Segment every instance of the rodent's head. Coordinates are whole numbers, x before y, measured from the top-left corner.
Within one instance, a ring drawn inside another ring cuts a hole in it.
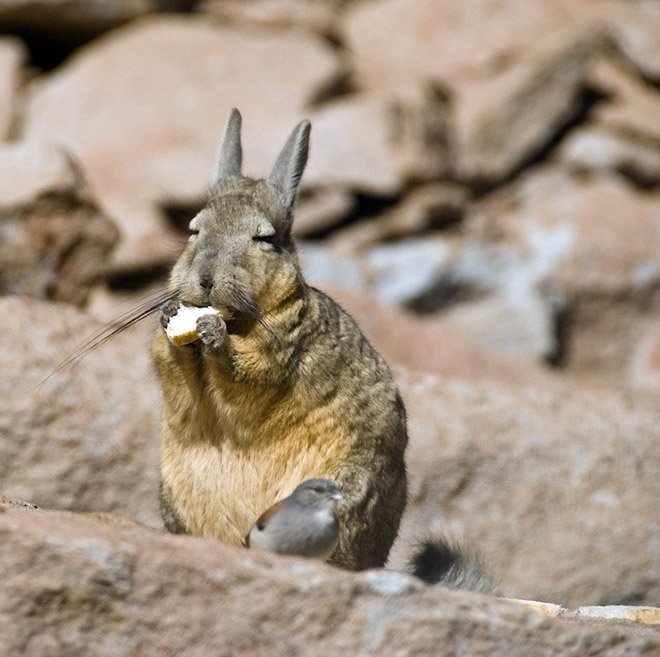
[[[240,138],[241,115],[233,109],[221,143],[216,176],[208,204],[190,223],[191,236],[187,245],[173,269],[170,281],[171,287],[178,290],[182,301],[191,305],[229,308],[237,319],[252,320],[275,309],[302,289],[303,284],[295,247],[291,236],[292,212],[299,181],[307,160],[310,124],[304,120],[295,127],[266,180],[254,180],[241,174],[242,152]]]

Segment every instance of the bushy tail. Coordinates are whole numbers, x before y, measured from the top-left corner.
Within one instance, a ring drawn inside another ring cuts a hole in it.
[[[451,588],[487,593],[499,593],[499,588],[483,567],[479,557],[465,554],[456,543],[442,536],[435,536],[422,542],[413,555],[409,563],[412,574],[430,584],[437,584]]]

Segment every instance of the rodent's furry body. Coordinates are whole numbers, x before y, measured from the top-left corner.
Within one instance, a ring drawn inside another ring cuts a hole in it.
[[[340,543],[329,561],[349,569],[384,566],[406,502],[406,477],[404,456],[407,440],[405,411],[387,364],[363,336],[353,319],[328,297],[304,283],[290,231],[293,201],[307,156],[308,123],[303,122],[295,129],[268,179],[255,181],[240,174],[240,114],[233,112],[224,137],[217,178],[208,207],[190,224],[197,231],[171,273],[171,287],[182,301],[194,305],[233,308],[236,317],[226,323],[211,317],[197,324],[203,339],[187,347],[174,347],[159,328],[153,344],[153,354],[163,394],[163,421],[161,501],[164,521],[170,531],[209,536],[240,545],[253,523],[265,510],[308,478],[334,480],[345,494],[337,509],[341,526]]]
[[[395,537],[406,498],[406,477],[403,457],[407,439],[403,407],[386,364],[362,336],[352,319],[327,297],[308,287],[304,298],[271,318],[271,325],[284,342],[277,346],[263,329],[247,336],[229,335],[242,377],[237,381],[203,355],[199,345],[183,350],[171,346],[161,330],[155,338],[154,354],[163,388],[164,410],[162,457],[163,498],[186,532],[215,537],[229,543],[240,544],[258,516],[274,502],[290,494],[297,485],[309,478],[326,478],[338,483],[348,500],[337,508],[342,528],[339,546],[332,561],[350,569],[383,566]],[[304,364],[298,371],[287,363],[287,354],[295,352]],[[275,385],[272,381],[275,372],[283,376]]]

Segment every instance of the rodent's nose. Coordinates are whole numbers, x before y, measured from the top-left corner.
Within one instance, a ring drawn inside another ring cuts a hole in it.
[[[200,287],[201,287],[206,290],[210,290],[215,286],[211,277],[207,275],[205,275],[200,277]]]

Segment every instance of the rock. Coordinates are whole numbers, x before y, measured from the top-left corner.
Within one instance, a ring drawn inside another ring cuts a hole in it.
[[[35,36],[76,44],[121,24],[155,11],[164,10],[188,10],[192,4],[192,0],[105,0],[101,3],[84,0],[0,0],[0,30],[22,32]]]
[[[608,169],[620,172],[642,187],[653,188],[660,180],[660,132],[656,118],[660,110],[660,94],[641,81],[637,73],[620,60],[609,57],[594,60],[590,65],[589,83],[606,97],[589,112],[589,120],[570,134],[560,146],[558,152],[559,159],[581,169]]]
[[[564,388],[506,388],[502,385],[442,382],[431,375],[418,375],[397,369],[397,379],[408,411],[411,437],[407,458],[410,481],[409,505],[402,523],[401,537],[392,550],[391,567],[401,568],[411,551],[410,544],[437,530],[450,533],[469,550],[478,550],[506,594],[572,606],[596,604],[654,604],[660,594],[660,545],[656,515],[660,462],[657,446],[660,435],[660,408],[658,404],[617,394],[580,391],[566,384]]]
[[[660,330],[656,321],[640,338],[636,345],[628,368],[627,375],[629,384],[632,389],[660,395]]]
[[[561,359],[562,346],[556,334],[557,317],[564,309],[565,305],[562,299],[553,300],[544,297],[529,280],[527,285],[510,284],[483,299],[469,300],[453,305],[437,316],[444,322],[448,329],[466,337],[476,345],[502,357],[508,356],[521,360],[553,363]]]
[[[331,229],[352,213],[355,207],[355,196],[344,189],[328,187],[303,192],[296,202],[295,217],[292,230],[295,237],[305,237]]]
[[[337,23],[341,0],[252,0],[248,2],[241,0],[207,0],[196,6],[197,11],[206,12],[225,21],[272,29],[297,27],[333,37],[337,34]]]
[[[280,148],[308,102],[342,72],[336,53],[319,38],[292,30],[272,33],[243,31],[211,24],[208,18],[171,17],[147,19],[116,30],[75,53],[60,69],[42,79],[31,93],[25,131],[29,139],[51,140],[68,146],[79,158],[105,208],[121,223],[124,239],[114,264],[118,270],[161,265],[168,260],[167,245],[175,236],[159,215],[160,204],[198,202],[204,197],[213,165],[214,153],[231,106],[237,106],[244,116],[244,170],[258,175],[270,169]]]
[[[510,657],[522,644],[530,657],[588,654],[603,657],[646,657],[658,649],[660,641],[654,629],[627,622],[579,618],[546,620],[516,602],[423,586],[401,575],[376,570],[360,574],[342,572],[317,563],[228,547],[212,540],[160,534],[107,515],[68,514],[60,512],[7,510],[0,515],[0,566],[4,574],[0,584],[0,640],[8,653],[37,655],[56,654],[91,657],[145,652],[156,657],[174,654],[289,655],[347,654],[354,655],[437,655],[439,646],[447,654],[487,654],[493,657]]]
[[[632,61],[642,74],[655,81],[660,81],[660,9],[657,3],[652,0],[640,0],[636,2],[612,2],[602,3],[601,15],[606,19],[609,27],[623,53]]]
[[[38,507],[31,503],[16,499],[7,497],[1,494],[0,495],[0,512],[4,512],[7,508],[28,510],[37,509]]]
[[[652,187],[660,184],[660,148],[646,140],[639,140],[634,137],[617,133],[607,128],[596,125],[588,125],[575,131],[561,145],[558,154],[560,160],[577,169],[589,171],[595,170],[619,172],[645,187]]]
[[[554,385],[549,377],[513,364],[499,368],[497,359],[485,355],[481,363],[462,359],[479,357],[455,337],[443,346],[450,351],[443,366],[437,342],[429,346],[428,360],[446,375],[470,377],[477,382],[441,382],[432,375],[418,375],[396,368],[410,421],[411,446],[408,461],[411,484],[411,512],[406,520],[402,544],[439,527],[448,528],[470,548],[479,549],[507,594],[569,604],[638,603],[652,602],[659,581],[653,570],[659,556],[653,542],[654,481],[658,481],[656,446],[660,424],[657,404],[617,396],[581,393]],[[70,366],[57,368],[89,336],[98,335],[99,323],[68,306],[14,298],[0,299],[3,338],[13,348],[2,351],[1,369],[6,373],[0,385],[0,473],[4,494],[36,503],[41,507],[92,511],[113,511],[159,528],[157,503],[159,435],[159,391],[148,357],[151,326],[147,323],[110,340]],[[386,346],[387,340],[367,323],[368,332]],[[422,330],[411,328],[409,339],[423,339]],[[409,555],[411,549],[399,547],[399,561]],[[403,320],[398,330],[405,332],[410,325]],[[517,387],[504,387],[496,381],[505,381]]]
[[[629,291],[641,293],[653,286],[658,274],[658,238],[655,227],[657,214],[660,210],[660,197],[656,194],[639,195],[625,180],[615,175],[597,175],[579,176],[551,167],[541,167],[526,174],[512,191],[506,191],[483,204],[473,217],[479,236],[496,236],[527,249],[540,248],[547,242],[550,232],[563,234],[563,239],[557,239],[553,252],[546,254],[555,264],[547,273],[560,282],[564,290],[574,293],[587,292],[611,296]]]
[[[397,194],[408,180],[433,180],[447,171],[449,157],[445,102],[431,95],[416,94],[382,97],[350,96],[327,104],[312,114],[312,152],[304,177],[305,184],[311,187],[340,186],[378,196],[385,196]]]
[[[333,236],[333,242],[345,244],[347,249],[357,250],[383,242],[426,233],[436,230],[450,228],[462,220],[468,201],[469,193],[466,187],[450,182],[440,182],[417,186],[407,193],[400,202],[393,207],[378,214],[373,219],[363,219],[343,230],[340,235]]]
[[[333,288],[324,290],[357,320],[366,337],[391,364],[398,363],[414,370],[434,373],[444,378],[459,379],[469,381],[497,381],[512,385],[545,387],[559,384],[550,372],[527,362],[519,362],[511,358],[503,358],[499,354],[483,349],[466,337],[466,332],[457,330],[451,323],[440,320],[432,321],[422,319],[398,307],[377,301],[369,296],[340,288]]]
[[[19,294],[80,304],[84,303],[90,289],[100,278],[113,246],[119,237],[115,226],[99,209],[77,166],[66,153],[47,147],[18,143],[0,147],[0,294]]]
[[[616,134],[627,135],[651,145],[660,141],[660,127],[656,119],[660,108],[660,94],[636,75],[620,62],[610,59],[596,59],[590,67],[589,76],[590,83],[604,92],[609,98],[598,105],[593,109],[592,117],[595,122]]]
[[[105,327],[68,305],[7,297],[0,299],[0,321],[3,339],[12,348],[0,350],[0,367],[4,373],[0,387],[0,451],[3,455],[0,470],[4,493],[49,508],[114,511],[160,527],[157,499],[159,436],[159,393],[149,360],[149,337],[144,326],[113,338],[83,358],[77,355]],[[61,366],[69,358],[69,365]]]
[[[517,185],[486,200],[475,212],[466,231],[471,238],[495,245],[519,265],[511,271],[510,282],[515,285],[517,275],[528,285],[550,289],[550,305],[558,303],[558,313],[569,321],[564,325],[564,364],[583,380],[587,375],[605,383],[623,386],[626,368],[639,335],[639,321],[645,315],[656,316],[659,308],[652,294],[660,275],[659,244],[656,226],[660,205],[660,196],[655,193],[640,194],[620,176],[597,174],[580,176],[552,167],[540,167],[523,176]]]
[[[450,258],[452,251],[450,244],[441,236],[433,235],[374,245],[356,253],[348,244],[341,242],[336,246],[327,246],[311,241],[298,243],[298,250],[304,275],[309,284],[323,288],[336,286],[370,294],[387,303],[406,303],[423,295],[437,280]]]
[[[18,92],[22,77],[22,68],[26,59],[26,54],[24,46],[18,39],[3,37],[0,40],[0,142],[5,141],[11,136],[17,118],[18,104]]]
[[[456,111],[457,149],[460,156],[460,171],[464,178],[479,186],[491,186],[511,176],[551,144],[553,139],[582,111],[589,59],[602,49],[604,41],[602,33],[594,29],[567,36],[558,43],[554,40],[542,48],[539,46],[532,56],[487,79],[476,79],[460,85],[457,92]]]
[[[532,0],[522,3],[511,0],[450,0],[439,5],[433,0],[416,0],[413,11],[408,0],[381,0],[380,2],[356,3],[348,8],[344,23],[347,44],[352,54],[358,82],[364,88],[377,91],[416,88],[430,81],[450,87],[469,79],[485,79],[515,63],[527,58],[537,44],[575,25],[574,12],[562,3],[551,0]],[[392,36],[396,34],[396,48],[392,47]]]
[[[523,3],[507,0],[468,1],[454,0],[443,3],[441,8],[431,0],[416,1],[414,12],[406,0],[386,0],[382,2],[360,3],[349,9],[344,22],[348,44],[354,55],[357,81],[365,89],[381,92],[430,86],[443,89],[450,99],[456,136],[459,176],[478,187],[494,185],[510,176],[549,145],[552,141],[582,109],[587,62],[602,50],[607,38],[597,13],[579,10],[560,0],[534,0]],[[392,34],[396,34],[397,48],[391,48]]]

